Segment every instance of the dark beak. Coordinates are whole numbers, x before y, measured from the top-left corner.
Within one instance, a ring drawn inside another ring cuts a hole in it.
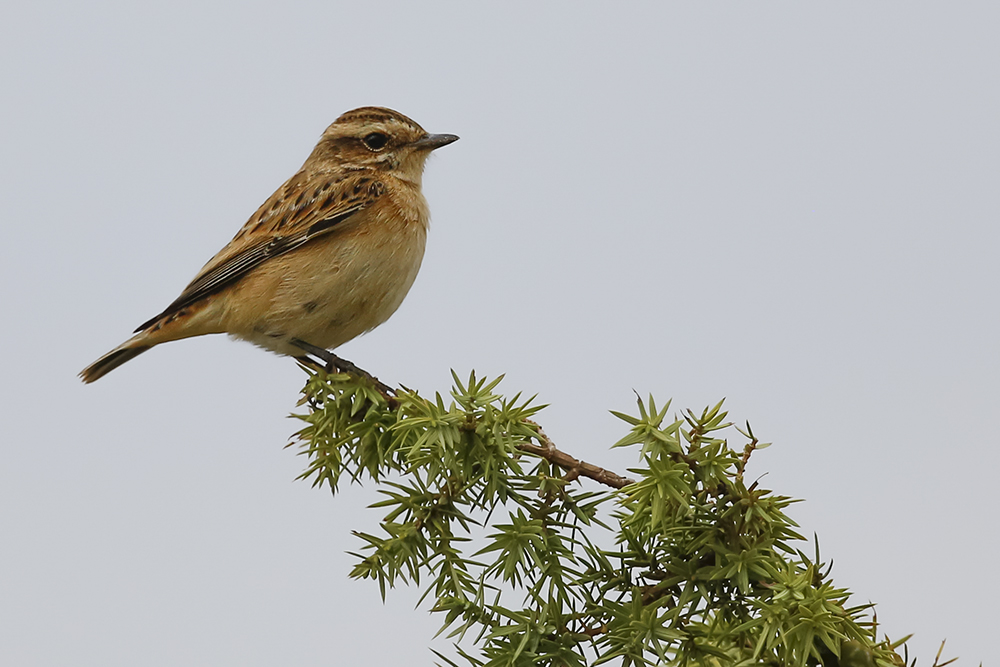
[[[448,134],[427,134],[412,144],[416,148],[420,150],[433,150],[451,144],[459,139],[458,135]]]

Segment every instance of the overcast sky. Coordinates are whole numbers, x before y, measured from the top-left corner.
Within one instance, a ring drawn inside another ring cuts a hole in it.
[[[430,161],[424,183],[434,218],[422,271],[401,310],[377,331],[340,349],[343,355],[383,378],[431,393],[449,389],[449,370],[507,375],[501,389],[537,394],[549,406],[538,419],[560,447],[597,463],[625,469],[632,454],[606,448],[627,431],[607,410],[634,411],[634,390],[696,410],[725,396],[732,417],[775,445],[752,460],[767,489],[807,499],[790,513],[835,562],[834,580],[879,605],[879,622],[892,637],[916,632],[911,647],[927,666],[942,637],[966,665],[996,662],[998,465],[1000,217],[1000,8],[991,2],[663,3],[653,5],[508,2],[492,10],[479,3],[211,2],[163,2],[9,2],[0,9],[0,167],[5,241],[0,247],[3,363],[0,481],[0,664],[23,666],[433,664],[427,645],[438,624],[406,589],[380,601],[376,584],[348,580],[355,530],[378,530],[370,489],[349,488],[336,498],[295,479],[305,462],[284,446],[297,426],[289,418],[305,376],[293,362],[219,336],[166,344],[87,387],[75,374],[166,305],[308,154],[323,129],[342,112],[363,105],[392,106],[431,130],[462,136]]]

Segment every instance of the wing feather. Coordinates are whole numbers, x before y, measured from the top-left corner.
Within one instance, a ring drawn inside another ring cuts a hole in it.
[[[176,299],[166,309],[137,328],[136,332],[144,330],[161,320],[236,282],[266,261],[292,251],[319,236],[329,233],[375,201],[384,191],[384,185],[369,172],[357,172],[335,177],[329,174],[317,174],[310,177],[300,171],[273,194],[256,212],[229,244],[212,259]]]

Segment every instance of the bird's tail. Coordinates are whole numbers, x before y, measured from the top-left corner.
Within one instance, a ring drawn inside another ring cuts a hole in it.
[[[84,383],[94,382],[119,366],[150,349],[152,345],[137,344],[137,336],[104,355],[79,373]]]

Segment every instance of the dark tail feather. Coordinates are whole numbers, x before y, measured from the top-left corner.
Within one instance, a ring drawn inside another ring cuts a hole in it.
[[[90,383],[95,381],[114,369],[146,351],[153,346],[138,346],[134,347],[119,347],[106,354],[78,374],[85,383]]]

